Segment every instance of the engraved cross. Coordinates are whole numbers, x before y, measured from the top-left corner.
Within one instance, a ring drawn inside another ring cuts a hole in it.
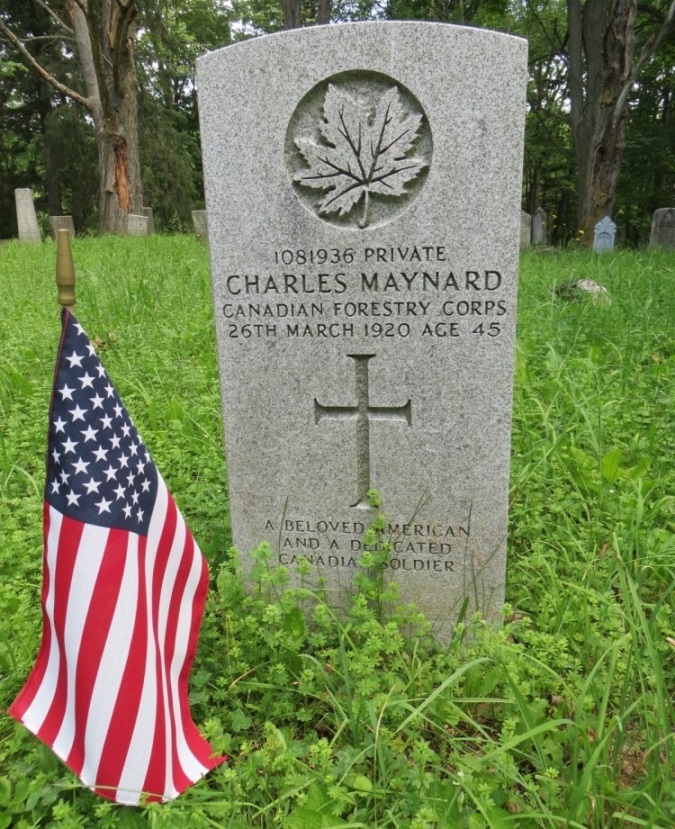
[[[324,406],[314,399],[314,412],[316,425],[325,419],[354,420],[356,424],[357,497],[352,507],[369,508],[367,496],[370,488],[370,420],[404,421],[411,426],[411,400],[398,407],[372,406],[369,401],[369,361],[377,355],[371,354],[346,355],[355,361],[355,386],[357,402],[355,406]]]

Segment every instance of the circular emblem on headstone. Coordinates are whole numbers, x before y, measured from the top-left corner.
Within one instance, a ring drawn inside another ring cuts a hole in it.
[[[406,210],[421,192],[429,172],[432,156],[432,134],[427,117],[420,103],[408,89],[387,75],[364,71],[351,71],[332,76],[319,83],[302,98],[289,122],[285,144],[285,157],[293,189],[300,202],[317,217],[337,226],[358,229],[377,226],[390,221]]]

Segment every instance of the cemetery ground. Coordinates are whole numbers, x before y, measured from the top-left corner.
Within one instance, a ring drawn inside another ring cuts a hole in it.
[[[191,683],[192,711],[204,734],[232,759],[171,804],[120,808],[93,795],[31,734],[4,714],[0,719],[0,827],[246,827],[422,829],[501,827],[671,827],[675,819],[675,760],[673,698],[675,691],[675,256],[665,252],[526,252],[521,265],[512,455],[506,606],[502,628],[491,630],[477,618],[464,618],[448,646],[436,647],[414,609],[396,607],[394,588],[381,580],[387,539],[375,526],[380,551],[363,557],[358,589],[346,616],[338,618],[323,604],[309,565],[304,589],[285,589],[283,573],[269,569],[270,550],[259,548],[254,588],[246,595],[231,551],[207,248],[191,237],[77,239],[73,246],[78,280],[76,314],[92,341],[210,564],[212,583]],[[0,248],[0,527],[0,705],[5,712],[30,672],[39,643],[42,497],[48,402],[60,328],[54,290],[55,245],[24,246],[12,242]],[[611,302],[556,300],[551,288],[573,278],[590,278],[607,288]]]

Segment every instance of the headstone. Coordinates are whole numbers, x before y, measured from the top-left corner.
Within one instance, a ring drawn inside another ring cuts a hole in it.
[[[29,243],[40,243],[42,239],[39,227],[31,190],[28,188],[15,189],[15,199],[19,241]]]
[[[594,231],[593,252],[599,252],[612,251],[614,247],[617,227],[610,217],[606,216],[594,226]]]
[[[134,236],[147,236],[149,232],[149,221],[148,216],[136,214],[128,214],[127,219],[127,235]]]
[[[193,210],[192,213],[193,224],[196,237],[202,239],[206,239],[208,234],[207,215],[207,210]]]
[[[329,601],[344,604],[364,548],[364,531],[375,514],[367,493],[376,488],[382,499],[391,551],[385,576],[399,581],[402,599],[423,609],[441,639],[448,636],[466,598],[469,609],[497,619],[504,595],[519,219],[527,66],[524,40],[488,31],[441,24],[371,22],[298,30],[235,44],[198,59],[198,90],[233,533],[236,546],[246,554],[263,540],[272,544],[274,562],[288,567],[295,584],[301,554],[312,564],[311,584],[322,578]]]
[[[520,245],[521,249],[530,247],[532,231],[532,218],[530,214],[525,211],[521,210],[520,239]]]
[[[663,208],[655,211],[653,215],[649,247],[654,248],[659,247],[669,249],[675,249],[675,208]]]
[[[155,234],[154,224],[153,209],[150,207],[142,207],[142,213],[148,220],[148,234]]]
[[[532,244],[536,246],[545,245],[547,240],[546,233],[546,222],[547,218],[546,211],[539,206],[532,217],[532,235],[531,233]]]
[[[50,226],[53,238],[56,240],[58,239],[58,231],[62,229],[66,230],[70,233],[71,241],[75,236],[75,229],[73,219],[71,215],[64,215],[62,216],[50,216]]]

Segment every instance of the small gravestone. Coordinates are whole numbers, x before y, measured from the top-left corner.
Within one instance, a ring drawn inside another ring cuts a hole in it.
[[[42,239],[39,227],[31,190],[28,188],[15,189],[15,199],[19,241],[27,243],[40,243]]]
[[[530,214],[525,211],[521,210],[520,237],[520,245],[521,249],[530,247],[532,231],[532,218]]]
[[[547,240],[546,233],[546,228],[547,216],[546,211],[539,206],[532,217],[532,230],[531,237],[533,245],[538,246],[545,245]]]
[[[154,224],[153,209],[150,207],[142,207],[142,215],[148,219],[148,234],[154,234],[155,230],[154,228]]]
[[[193,210],[192,213],[193,224],[196,236],[200,239],[206,239],[208,234],[207,215],[207,210]]]
[[[601,252],[612,251],[614,248],[617,225],[607,216],[597,223],[594,228],[593,252]]]
[[[304,583],[323,584],[330,603],[344,605],[364,550],[364,531],[377,512],[369,503],[369,491],[376,488],[382,499],[392,551],[384,574],[399,581],[403,602],[414,602],[432,622],[439,638],[447,638],[464,604],[491,619],[499,618],[504,593],[519,226],[527,57],[525,40],[489,31],[431,23],[369,22],[342,26],[309,28],[238,43],[198,59],[197,76],[233,534],[236,546],[245,554],[264,540],[272,546],[274,563],[288,567],[294,584],[304,581],[296,569],[302,555],[312,564]],[[470,181],[471,198],[459,197]]]
[[[136,214],[128,214],[127,219],[127,235],[132,236],[147,236],[149,232],[149,221],[148,216]]]
[[[675,208],[663,208],[655,211],[653,215],[649,247],[654,248],[659,247],[669,249],[675,249]]]
[[[52,236],[56,241],[58,238],[58,231],[62,229],[69,232],[71,240],[75,237],[75,229],[73,219],[71,215],[66,215],[62,216],[50,216],[50,225]]]

